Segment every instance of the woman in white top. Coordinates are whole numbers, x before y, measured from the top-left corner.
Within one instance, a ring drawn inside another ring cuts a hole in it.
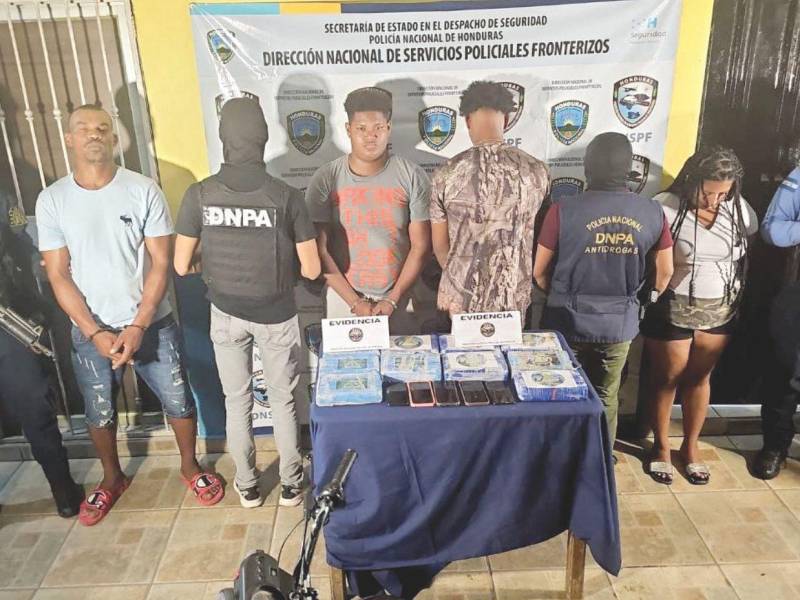
[[[673,471],[670,458],[669,429],[671,409],[678,391],[682,402],[684,437],[680,452],[688,480],[695,485],[707,484],[711,475],[707,466],[700,461],[698,442],[710,399],[710,375],[732,334],[747,270],[748,237],[758,230],[758,220],[753,210],[740,194],[740,183],[743,172],[740,162],[732,149],[714,147],[698,152],[689,158],[669,189],[656,197],[662,204],[674,241],[674,273],[668,288],[655,304],[650,306],[641,324],[651,377],[652,411],[655,438],[648,471],[655,481],[665,484],[672,483]]]

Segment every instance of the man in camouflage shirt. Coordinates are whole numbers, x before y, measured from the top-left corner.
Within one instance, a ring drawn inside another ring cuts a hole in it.
[[[517,310],[524,315],[531,301],[534,222],[548,189],[549,175],[544,163],[521,150],[504,144],[503,135],[508,116],[515,108],[512,93],[498,82],[478,81],[469,85],[462,95],[459,109],[466,122],[473,147],[455,156],[435,172],[432,181],[430,214],[434,252],[443,272],[438,292],[438,306],[452,315],[457,313]]]

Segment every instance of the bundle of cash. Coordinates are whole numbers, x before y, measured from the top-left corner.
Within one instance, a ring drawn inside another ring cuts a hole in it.
[[[381,372],[385,381],[392,382],[406,382],[439,381],[442,377],[441,357],[437,352],[423,351],[393,350],[384,350],[381,354]]]
[[[329,353],[320,358],[318,362],[318,373],[321,375],[326,374],[349,373],[357,373],[380,370],[380,355],[379,351],[356,351],[350,352]]]
[[[512,350],[525,350],[529,349],[546,350],[563,350],[562,346],[557,334],[553,332],[522,332],[522,342],[519,344],[512,344],[504,345],[500,348],[505,352]]]
[[[439,344],[437,335],[400,335],[396,336],[390,336],[390,350],[407,351],[418,351],[439,352]]]
[[[571,401],[582,400],[588,397],[588,388],[579,372],[570,370],[535,370],[531,371],[520,371],[513,373],[513,381],[520,401]]]
[[[551,350],[528,349],[524,350],[510,350],[506,354],[512,374],[521,371],[552,369],[569,370],[573,368],[572,362],[568,354],[561,350]]]
[[[461,351],[451,350],[443,354],[444,374],[446,380],[462,381],[469,380],[492,381],[503,380],[507,379],[508,371],[505,359],[499,349],[490,350],[473,350]]]
[[[315,401],[319,407],[373,404],[380,403],[382,399],[382,384],[380,375],[376,370],[357,373],[320,373],[316,385]]]

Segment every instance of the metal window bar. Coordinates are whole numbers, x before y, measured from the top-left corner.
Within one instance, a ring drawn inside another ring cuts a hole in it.
[[[133,30],[130,0],[0,0],[0,5],[5,4],[5,15],[21,94],[39,181],[42,187],[47,186],[47,178],[40,150],[40,129],[46,129],[45,123],[37,120],[32,106],[29,82],[25,75],[18,37],[18,28],[28,23],[36,23],[51,104],[51,114],[55,123],[63,158],[63,171],[53,164],[56,178],[71,172],[64,136],[62,107],[67,106],[68,100],[60,99],[54,80],[54,71],[45,31],[48,24],[56,34],[57,20],[65,21],[69,40],[69,48],[81,104],[87,104],[87,88],[81,61],[82,57],[77,39],[73,14],[76,10],[86,35],[87,22],[93,15],[100,47],[89,51],[101,53],[104,80],[109,98],[109,110],[117,137],[122,139],[120,112],[116,97],[108,51],[119,43],[121,53],[119,57],[123,86],[130,95],[130,105],[133,118],[131,136],[135,141],[142,172],[146,175],[157,177],[150,126],[144,99],[144,92]],[[19,164],[15,159],[13,143],[22,141],[13,139],[8,120],[9,114],[0,105],[0,130],[18,205],[24,212],[26,200],[18,172]],[[129,374],[134,406],[129,408],[127,394],[122,396],[125,408],[125,422],[128,428],[139,424],[142,405],[137,377],[133,369],[125,369]],[[70,433],[74,433],[73,424],[61,369],[56,363],[56,372],[63,408]],[[119,38],[107,47],[103,16],[109,17]],[[124,148],[119,148],[118,159],[121,166],[125,167]],[[69,58],[60,53],[58,64],[65,68]],[[170,428],[166,416],[162,411],[164,428]],[[29,44],[27,48],[34,60],[34,48]],[[54,349],[52,330],[48,334]],[[131,408],[135,411],[131,420]],[[95,97],[99,94],[95,86]]]

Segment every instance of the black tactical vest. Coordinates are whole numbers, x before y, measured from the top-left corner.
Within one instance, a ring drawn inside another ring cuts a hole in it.
[[[557,259],[541,326],[559,330],[571,342],[617,343],[633,339],[638,332],[639,303],[636,295],[645,277],[647,252],[659,241],[664,221],[663,211],[656,201],[628,192],[589,191],[560,201],[560,223]]]
[[[293,225],[288,218],[292,188],[269,175],[261,188],[251,192],[237,192],[227,188],[213,175],[200,183],[200,201],[202,216],[201,250],[203,279],[211,290],[224,295],[252,298],[262,298],[291,291],[297,281],[298,265],[293,234]]]

